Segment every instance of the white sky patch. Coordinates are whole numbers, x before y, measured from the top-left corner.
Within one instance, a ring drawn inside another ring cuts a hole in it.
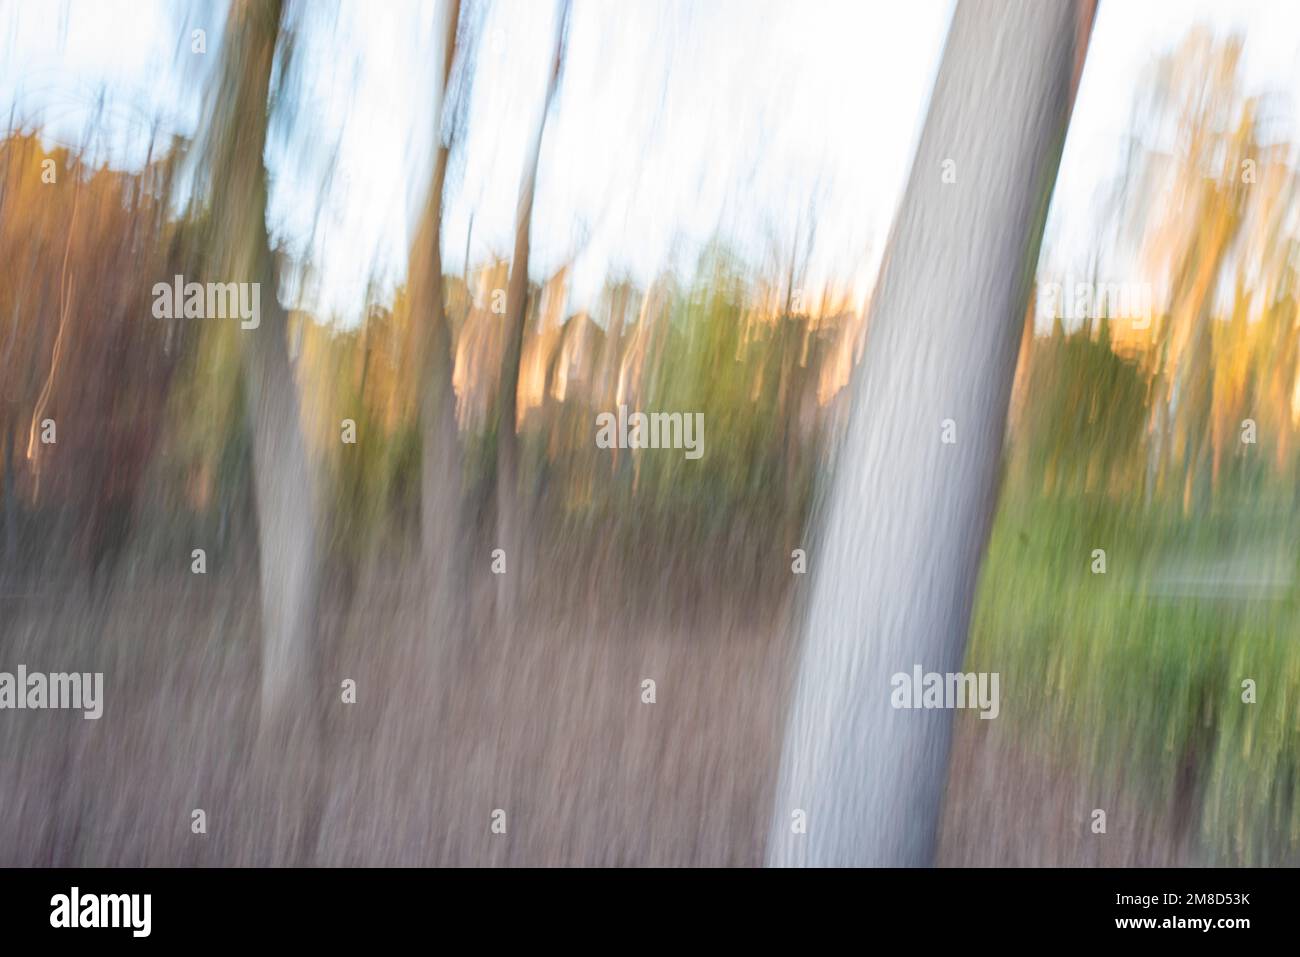
[[[575,0],[565,73],[543,146],[534,218],[532,276],[538,280],[573,259],[572,310],[590,306],[610,273],[648,284],[667,264],[689,276],[702,245],[717,233],[754,265],[785,263],[798,224],[818,221],[808,285],[831,275],[865,290],[874,275],[909,168],[953,7],[949,0],[872,4],[843,0],[714,0],[704,4],[681,0]],[[409,241],[429,179],[437,51],[432,0],[342,1],[301,7],[299,117],[287,142],[273,137],[267,155],[272,181],[270,224],[276,238],[315,266],[307,304],[323,319],[358,322],[369,287],[383,300],[404,278]],[[64,144],[90,143],[95,155],[131,169],[143,162],[155,117],[163,136],[197,129],[205,71],[216,64],[226,6],[218,0],[185,6],[160,0],[83,0],[32,4],[0,1],[0,123],[11,114]],[[1049,221],[1047,258],[1055,266],[1079,270],[1102,237],[1098,203],[1117,169],[1141,70],[1198,22],[1244,33],[1247,90],[1300,91],[1300,3],[1147,0],[1101,4]],[[521,166],[539,116],[554,35],[556,6],[541,0],[489,0],[459,176],[450,181],[444,228],[445,268],[460,272],[472,213],[471,261],[510,253]],[[189,54],[190,30],[208,30],[206,58]],[[101,89],[107,99],[97,130],[90,131]]]
[[[1173,51],[1195,24],[1206,24],[1218,37],[1238,32],[1243,38],[1242,78],[1245,96],[1263,93],[1281,94],[1289,112],[1288,137],[1296,137],[1295,110],[1300,90],[1300,3],[1208,0],[1144,0],[1140,3],[1100,3],[1081,85],[1074,109],[1046,231],[1042,264],[1046,272],[1083,281],[1091,278],[1089,259],[1112,240],[1111,224],[1101,220],[1109,191],[1122,170],[1136,90],[1143,72],[1160,55]],[[1131,270],[1122,262],[1102,263],[1104,281],[1130,281],[1141,277],[1104,274]]]

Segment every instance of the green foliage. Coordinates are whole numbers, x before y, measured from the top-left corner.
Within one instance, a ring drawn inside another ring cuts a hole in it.
[[[743,516],[758,522],[787,503],[782,438],[790,424],[794,402],[778,402],[779,372],[786,351],[799,348],[797,336],[779,336],[762,325],[746,340],[747,288],[739,265],[725,250],[715,246],[701,259],[696,278],[686,293],[674,301],[664,359],[654,371],[647,409],[704,413],[706,455],[692,462],[680,454],[655,453],[643,456],[641,481],[657,512],[686,513],[710,528],[725,525]],[[777,328],[795,324],[791,316],[776,317]]]
[[[1242,514],[1190,522],[1158,513],[1094,503],[1007,501],[996,521],[975,610],[968,668],[1002,673],[1003,718],[1040,751],[1135,788],[1173,820],[1183,819],[1205,851],[1227,864],[1295,863],[1300,857],[1300,710],[1300,650],[1292,639],[1300,626],[1300,593],[1296,586],[1296,560],[1288,544],[1299,530],[1293,519],[1254,520]],[[1245,547],[1258,556],[1261,543],[1269,543],[1270,567],[1290,584],[1282,594],[1259,595],[1208,587],[1199,595],[1197,581],[1220,584],[1232,578],[1212,563]],[[1091,573],[1092,549],[1107,549],[1107,574]],[[1242,680],[1257,682],[1257,704],[1243,703]],[[1208,570],[1180,585],[1171,569]]]
[[[1143,432],[1147,417],[1146,382],[1136,364],[1117,355],[1111,348],[1105,322],[1097,336],[1087,324],[1068,336],[1058,327],[1052,336],[1035,342],[1027,393],[1022,454],[1026,455],[1029,469],[1052,493],[1079,492],[1106,485],[1132,490],[1140,487],[1144,457]]]

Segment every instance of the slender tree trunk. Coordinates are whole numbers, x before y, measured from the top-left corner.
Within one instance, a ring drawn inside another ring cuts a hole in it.
[[[211,171],[216,238],[223,281],[260,282],[261,319],[257,329],[240,329],[248,422],[252,437],[253,485],[257,508],[262,639],[261,711],[264,731],[283,729],[314,718],[322,699],[313,670],[317,660],[312,647],[318,583],[312,481],[287,338],[288,314],[278,301],[276,270],[266,225],[267,179],[263,156],[267,130],[269,85],[281,26],[282,4],[277,0],[232,3],[227,31],[227,55],[214,108]]]
[[[314,676],[316,657],[312,644],[315,627],[317,564],[311,474],[299,418],[298,397],[284,333],[285,313],[270,295],[272,318],[278,322],[245,344],[244,355],[248,412],[252,436],[254,488],[257,504],[260,585],[263,634],[261,690],[262,712],[269,724],[282,724],[285,718],[312,714],[317,703],[311,698],[321,693]]]
[[[924,865],[933,861],[954,716],[942,710],[904,710],[891,707],[891,677],[920,663],[925,673],[961,670],[979,566],[995,503],[1007,408],[1028,295],[1092,14],[1091,3],[993,0],[961,0],[954,17],[911,176],[880,278],[845,446],[839,458],[814,568],[805,642],[786,737],[769,840],[769,861],[778,865]],[[955,426],[955,444],[941,442],[944,420]]]
[[[460,535],[460,491],[462,471],[451,363],[452,337],[446,313],[441,238],[444,186],[451,145],[443,142],[440,134],[455,51],[460,0],[448,0],[441,6],[443,55],[434,126],[437,144],[427,205],[414,246],[411,270],[411,310],[419,329],[423,366],[420,415],[422,439],[421,541],[427,576],[431,614],[464,593],[464,588],[451,580],[456,569],[464,567],[464,561],[456,561]]]
[[[499,402],[496,473],[496,510],[497,538],[495,546],[506,552],[507,573],[498,576],[497,611],[507,619],[512,618],[520,585],[523,518],[518,500],[518,469],[517,402],[519,373],[526,322],[531,221],[539,159],[547,118],[560,79],[569,11],[569,0],[561,0],[560,16],[555,39],[555,53],[537,131],[522,174],[517,207],[515,242],[506,295],[506,344],[503,359]]]

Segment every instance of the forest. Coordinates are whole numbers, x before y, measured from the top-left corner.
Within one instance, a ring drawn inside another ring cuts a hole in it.
[[[347,46],[354,7],[239,0],[158,14],[202,121],[186,130],[166,114],[131,116],[144,156],[115,154],[121,101],[88,95],[78,140],[59,133],[41,96],[0,83],[0,669],[103,674],[98,722],[40,710],[0,712],[0,864],[756,865],[793,862],[1059,865],[1296,864],[1300,855],[1300,205],[1294,89],[1261,87],[1247,34],[1196,22],[1147,56],[1117,112],[1131,118],[1097,191],[1078,186],[1077,124],[1126,15],[1069,2],[989,18],[986,0],[962,0],[939,35],[904,179],[875,212],[889,236],[865,288],[854,277],[870,258],[834,243],[836,192],[793,183],[770,236],[745,227],[766,200],[746,172],[764,157],[728,155],[726,213],[651,269],[593,255],[606,226],[567,223],[566,195],[598,191],[563,145],[585,95],[644,86],[679,113],[668,66],[584,95],[584,58],[599,53],[600,4],[452,0],[418,4],[423,74],[402,76],[429,125],[419,150],[381,144],[403,164],[412,217],[382,228],[405,252],[393,279],[377,269],[351,306],[318,294],[335,274],[311,253],[322,234],[360,260],[370,251],[335,220],[331,203],[364,187],[334,172],[348,154],[316,129],[341,107],[320,47]],[[983,674],[975,709],[890,708],[890,674]],[[712,22],[651,3],[655,42],[681,45]],[[525,104],[493,116],[493,76],[528,60]],[[667,196],[675,167],[650,159],[616,176]],[[500,230],[470,188],[498,162],[514,172],[485,188],[509,212]],[[988,59],[994,24],[1024,40],[1023,58]],[[794,809],[808,812],[807,842],[783,851]],[[1057,208],[1083,190],[1086,229]],[[367,104],[357,100],[343,123],[365,138]],[[654,232],[649,213],[626,228],[636,249]],[[518,150],[479,148],[510,123]],[[731,122],[702,104],[700,124]],[[1028,91],[992,110],[996,91]],[[4,11],[10,36],[30,27]]]

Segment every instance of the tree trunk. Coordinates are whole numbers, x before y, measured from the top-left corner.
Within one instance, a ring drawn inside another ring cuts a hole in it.
[[[441,243],[441,233],[444,186],[451,144],[442,142],[441,131],[455,49],[460,0],[448,0],[442,6],[443,59],[434,125],[437,144],[427,205],[413,249],[410,275],[412,316],[418,325],[422,362],[421,403],[420,414],[422,443],[421,542],[429,588],[430,615],[466,591],[451,580],[455,569],[464,567],[464,562],[453,560],[459,551],[460,525],[460,491],[462,471],[451,364],[452,339],[445,308]]]
[[[891,708],[891,676],[920,664],[925,672],[957,672],[962,666],[973,597],[995,502],[1009,395],[1040,240],[1092,17],[1092,3],[987,0],[962,0],[956,9],[911,175],[881,273],[864,356],[856,377],[852,418],[829,495],[815,566],[805,641],[789,720],[770,834],[769,861],[777,865],[923,865],[933,862],[953,717],[944,711]],[[942,423],[952,419],[956,443],[941,442]],[[797,810],[805,814],[806,833],[799,833]],[[943,182],[945,168],[955,173],[955,182]]]
[[[278,0],[232,4],[227,28],[226,53],[210,131],[212,142],[211,176],[219,268],[223,281],[260,282],[261,320],[256,329],[240,329],[248,422],[252,437],[253,485],[257,509],[262,637],[261,711],[264,731],[287,728],[316,714],[323,692],[313,674],[317,568],[312,482],[287,338],[287,311],[278,303],[276,270],[266,225],[267,179],[263,156],[267,130],[269,85],[281,27],[282,5]]]
[[[283,724],[285,718],[308,715],[317,706],[312,697],[321,694],[314,677],[315,656],[311,644],[315,628],[317,561],[315,549],[315,519],[311,495],[312,479],[299,418],[298,397],[283,330],[286,316],[271,295],[274,323],[263,336],[252,335],[244,349],[248,412],[252,438],[254,488],[257,502],[260,586],[263,636],[261,688],[262,714],[270,725]]]
[[[555,42],[555,54],[538,127],[521,179],[517,208],[515,242],[506,295],[506,338],[498,406],[496,480],[496,512],[497,538],[495,546],[506,552],[506,573],[498,576],[497,611],[508,620],[513,617],[514,605],[520,586],[523,517],[518,503],[518,462],[517,409],[518,381],[526,319],[531,221],[537,172],[546,122],[560,77],[569,12],[569,0],[562,0]]]

